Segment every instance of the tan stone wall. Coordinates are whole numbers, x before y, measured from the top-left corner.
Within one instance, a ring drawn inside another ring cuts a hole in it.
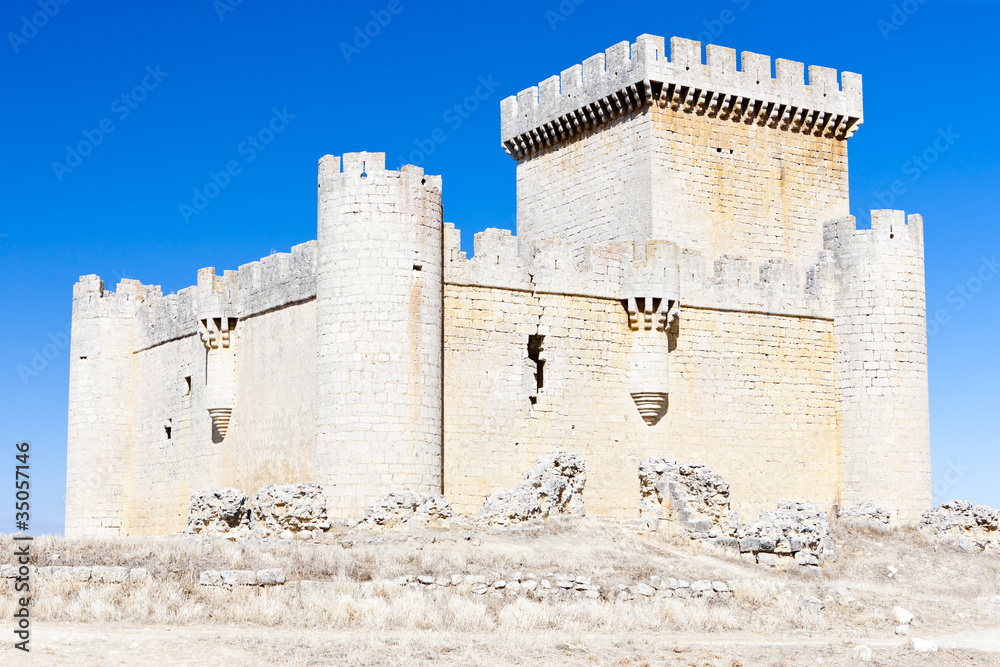
[[[666,239],[685,249],[697,249],[707,257],[739,254],[754,263],[783,258],[804,265],[814,263],[823,243],[821,221],[849,214],[847,141],[698,115],[652,105],[517,162],[518,238],[522,243],[559,235],[579,253],[584,245],[617,240]]]
[[[316,481],[324,487],[330,515],[339,518],[361,517],[366,507],[397,488],[438,494],[441,490],[442,310],[442,236],[441,179],[408,165],[398,171],[386,170],[383,153],[356,153],[321,158],[319,179],[316,368]]]
[[[842,467],[844,482],[844,505],[873,502],[889,509],[896,521],[915,522],[932,506],[926,323],[923,252],[923,221],[919,215],[904,216],[903,211],[872,211],[872,229],[857,229],[853,217],[828,222],[827,242],[837,261],[836,314],[836,334],[842,422]]]
[[[561,449],[587,457],[588,480],[585,492],[588,515],[637,519],[639,505],[638,460],[646,456],[666,456],[707,464],[732,483],[733,505],[747,519],[787,498],[815,501],[828,510],[835,502],[837,482],[837,423],[832,320],[681,307],[675,347],[670,354],[670,401],[668,414],[652,428],[641,419],[628,392],[628,333],[625,311],[619,301],[498,289],[445,285],[445,492],[458,512],[476,513],[488,492],[516,484],[537,455]],[[544,334],[544,384],[533,407],[529,401],[536,385],[527,358],[527,336]]]
[[[737,254],[755,262],[784,258],[805,265],[815,262],[823,241],[821,221],[849,213],[847,141],[753,124],[729,121],[654,107],[651,115],[656,146],[653,167],[653,238],[669,239],[683,248],[696,248],[709,257]]]
[[[104,290],[103,282],[95,275],[83,276],[74,288],[69,387],[66,510],[65,529],[67,536],[81,537],[118,535],[121,529],[126,502],[127,470],[133,414],[133,370],[130,350],[134,341],[132,298],[138,290],[132,281],[123,281],[116,292]]]

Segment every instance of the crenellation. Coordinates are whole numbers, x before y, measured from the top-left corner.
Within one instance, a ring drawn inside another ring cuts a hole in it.
[[[809,82],[804,82],[804,64],[781,59],[776,62],[776,77],[772,78],[770,56],[745,51],[740,54],[740,68],[736,69],[735,50],[708,44],[703,61],[701,42],[675,37],[671,38],[669,60],[663,52],[664,38],[642,34],[632,46],[625,41],[585,60],[579,73],[573,68],[565,70],[557,82],[555,76],[502,101],[501,140],[508,153],[518,160],[655,101],[691,112],[698,111],[729,118],[770,125],[795,132],[812,132],[846,140],[863,121],[861,76],[845,71],[839,84],[837,70],[818,66],[809,66]]]

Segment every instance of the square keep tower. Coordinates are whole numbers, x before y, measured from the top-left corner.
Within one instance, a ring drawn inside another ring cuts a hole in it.
[[[837,70],[810,66],[807,86],[803,63],[777,59],[773,78],[770,57],[743,51],[738,70],[735,50],[709,44],[703,63],[701,43],[673,37],[668,58],[663,37],[641,35],[633,45],[625,41],[502,102],[502,143],[517,163],[517,232],[522,243],[558,236],[570,242],[578,256],[586,245],[611,241],[665,239],[712,257],[737,252],[753,262],[779,258],[801,263],[813,262],[823,246],[822,221],[849,214],[847,140],[863,121],[861,76],[844,71],[838,84]]]

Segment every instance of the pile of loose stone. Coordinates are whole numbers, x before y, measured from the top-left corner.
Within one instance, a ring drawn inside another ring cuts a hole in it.
[[[647,458],[640,461],[639,468],[640,490],[640,518],[650,521],[667,518],[680,522],[695,539],[717,538],[732,534],[739,522],[736,514],[730,511],[730,487],[726,480],[701,464],[678,463],[675,459],[657,458]]]
[[[196,535],[215,535],[236,538],[276,536],[285,539],[305,539],[318,538],[331,527],[322,490],[318,484],[302,483],[265,486],[250,499],[242,490],[232,488],[200,489],[192,492],[186,533]],[[517,488],[499,490],[487,497],[477,520],[481,524],[503,526],[559,515],[584,515],[583,490],[586,480],[584,460],[576,455],[557,452],[539,458]],[[348,522],[348,528],[383,529],[410,526],[433,528],[458,524],[468,525],[471,521],[455,517],[451,505],[444,496],[403,490],[394,492],[368,506],[362,520]]]
[[[730,485],[704,465],[684,463],[664,458],[648,458],[640,461],[640,516],[649,523],[669,520],[682,526],[692,539],[710,541],[722,547],[738,550],[745,559],[772,566],[780,564],[784,558],[804,566],[820,566],[835,559],[835,551],[826,516],[814,503],[782,502],[776,510],[762,512],[755,522],[742,525],[730,507]],[[192,492],[188,533],[242,537],[317,538],[331,527],[320,485],[305,483],[266,486],[251,498],[238,489],[208,489]],[[476,520],[480,525],[504,527],[553,516],[584,516],[583,490],[587,479],[584,458],[563,451],[539,457],[518,486],[489,494]],[[448,501],[441,495],[402,491],[391,493],[368,507],[362,520],[348,523],[350,529],[390,529],[403,526],[438,527],[470,524],[467,519],[456,518]],[[881,517],[879,508],[861,508],[858,515]]]
[[[957,546],[969,550],[976,549],[983,551],[1000,552],[1000,510],[983,505],[974,505],[968,501],[955,500],[941,505],[924,513],[919,528],[926,533],[939,538],[953,538]]]
[[[826,514],[820,511],[816,503],[784,502],[779,504],[777,510],[761,512],[756,522],[739,525],[735,535],[739,550],[745,559],[767,565],[778,565],[782,557],[792,557],[798,565],[819,566],[835,561],[835,548]]]

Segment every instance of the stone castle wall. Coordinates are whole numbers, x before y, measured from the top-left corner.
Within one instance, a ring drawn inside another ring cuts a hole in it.
[[[281,481],[307,481],[314,477],[315,317],[316,242],[311,242],[217,276],[212,268],[199,271],[199,284],[164,297],[158,288],[125,279],[113,293],[95,276],[83,277],[75,289],[68,445],[67,534],[160,534],[183,530],[191,489],[234,485],[252,490]],[[230,430],[224,446],[207,411],[211,397],[209,356],[198,332],[201,317],[230,316],[238,322],[232,334],[234,404]]]
[[[618,244],[592,250],[591,264],[574,265],[568,244],[545,244],[527,259],[510,233],[492,229],[477,235],[474,259],[465,259],[458,250],[458,232],[449,229],[446,248],[445,335],[445,493],[458,512],[475,512],[492,489],[513,486],[538,455],[559,449],[581,454],[588,460],[587,508],[599,517],[634,518],[637,512],[639,459],[663,452],[689,460],[708,461],[733,483],[734,508],[751,515],[791,494],[832,508],[838,494],[838,400],[832,307],[815,284],[807,286],[807,269],[775,271],[771,265],[751,268],[749,262],[730,258],[708,273],[697,255],[682,257],[680,293],[685,295],[677,325],[665,341],[670,347],[670,395],[667,415],[653,427],[643,421],[629,393],[629,330],[620,292],[633,261]],[[543,386],[539,388],[528,350],[530,336],[542,336]],[[557,279],[543,268],[557,263],[566,262]]]
[[[455,225],[442,223],[441,179],[413,166],[386,171],[382,153],[354,153],[320,160],[317,239],[217,276],[213,268],[199,270],[196,285],[164,297],[159,288],[125,280],[111,293],[96,276],[84,276],[74,290],[67,484],[67,535],[152,534],[181,530],[189,493],[199,487],[239,487],[251,493],[268,484],[311,481],[321,484],[332,517],[359,518],[368,504],[392,491],[444,492],[459,512],[474,514],[491,491],[514,486],[536,458],[560,449],[587,459],[586,508],[596,517],[635,518],[639,510],[639,460],[664,456],[707,464],[731,482],[733,508],[749,516],[791,497],[829,508],[871,501],[893,508],[896,520],[914,520],[929,506],[930,480],[922,219],[897,212],[873,212],[873,229],[859,231],[847,213],[847,139],[863,121],[860,76],[810,66],[779,60],[772,80],[769,58],[725,49],[674,38],[667,58],[664,39],[646,35],[614,47],[502,103],[502,142],[518,165],[518,236],[495,228],[476,234],[474,257],[465,257]]]

